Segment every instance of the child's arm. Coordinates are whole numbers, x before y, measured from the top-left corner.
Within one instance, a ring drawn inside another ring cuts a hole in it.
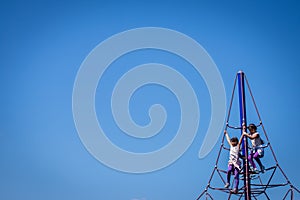
[[[241,135],[244,136],[245,136],[251,139],[255,139],[255,138],[259,137],[259,133],[255,133],[251,135],[245,132]]]
[[[228,144],[231,146],[230,138],[226,130],[224,130],[224,133],[226,137]]]
[[[243,140],[243,137],[245,136],[242,135],[239,140],[238,146],[240,150],[240,146]]]
[[[246,131],[246,127],[243,123],[243,133],[240,138],[239,141],[238,146],[239,144],[239,148],[240,150],[240,146],[243,140],[243,138],[245,135],[246,133],[247,135]]]

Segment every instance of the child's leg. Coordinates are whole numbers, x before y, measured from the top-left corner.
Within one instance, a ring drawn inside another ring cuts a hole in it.
[[[256,165],[253,160],[253,153],[251,152],[248,157],[248,161],[249,161],[253,168],[256,168]]]
[[[239,169],[235,167],[234,170],[235,185],[235,189],[238,190],[239,180]]]
[[[253,155],[253,157],[256,161],[262,170],[263,166],[259,158],[259,156],[258,152],[255,152]]]
[[[227,178],[227,183],[231,183],[230,182],[231,173],[233,169],[233,165],[231,164],[228,165]]]

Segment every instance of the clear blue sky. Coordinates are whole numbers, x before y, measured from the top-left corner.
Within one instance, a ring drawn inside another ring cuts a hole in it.
[[[300,166],[298,149],[300,137],[298,132],[299,116],[300,37],[300,4],[295,1],[132,1],[12,1],[0,2],[0,56],[1,60],[0,71],[0,122],[0,199],[46,199],[88,199],[157,200],[174,199],[178,200],[195,199],[206,185],[216,159],[219,142],[208,156],[203,159],[198,159],[198,152],[207,129],[210,116],[210,104],[208,91],[201,76],[195,75],[189,67],[181,67],[182,61],[164,52],[144,51],[120,59],[106,75],[96,95],[96,107],[104,112],[96,113],[105,130],[114,130],[114,134],[108,136],[115,144],[130,151],[143,152],[152,151],[168,142],[178,126],[178,104],[169,91],[152,85],[134,94],[130,106],[131,112],[136,122],[143,125],[147,124],[147,105],[158,102],[163,104],[169,113],[163,138],[155,137],[141,141],[121,134],[112,120],[108,98],[103,98],[108,93],[101,94],[101,90],[110,90],[118,74],[118,65],[132,66],[149,62],[160,62],[178,69],[189,78],[197,94],[200,106],[201,118],[197,135],[193,143],[181,158],[171,165],[161,170],[144,174],[133,174],[116,171],[100,163],[85,149],[78,136],[73,119],[72,110],[72,95],[74,80],[81,64],[90,51],[110,36],[129,29],[143,27],[164,27],[184,33],[202,45],[214,60],[222,76],[226,91],[228,105],[235,75],[240,68],[246,73],[271,142],[280,164],[294,185],[300,187],[299,171]],[[226,168],[227,154],[221,158],[220,165]],[[253,110],[249,108],[249,119],[256,120]],[[264,157],[265,166],[271,165],[272,159]],[[231,115],[239,115],[236,111]]]

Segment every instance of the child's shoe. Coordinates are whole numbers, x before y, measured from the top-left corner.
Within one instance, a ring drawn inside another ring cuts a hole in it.
[[[231,193],[237,194],[238,193],[238,189],[236,188],[232,190],[231,189]]]
[[[260,172],[256,169],[258,168],[254,168],[250,170],[252,171],[252,173],[258,174]]]
[[[224,187],[227,188],[229,188],[230,184],[231,183],[226,183]]]

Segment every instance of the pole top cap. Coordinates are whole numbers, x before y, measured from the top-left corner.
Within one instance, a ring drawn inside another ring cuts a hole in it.
[[[241,70],[238,71],[239,75],[241,72],[241,74],[245,73]]]

